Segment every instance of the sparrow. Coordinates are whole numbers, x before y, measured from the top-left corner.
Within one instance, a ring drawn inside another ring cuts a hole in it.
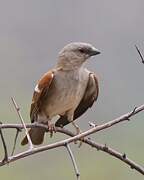
[[[100,51],[95,48],[95,47],[88,43],[78,42],[72,42],[64,47],[59,53],[57,63],[55,67],[44,74],[38,82],[34,90],[30,111],[30,115],[31,123],[38,123],[47,124],[50,132],[55,131],[55,127],[63,127],[71,122],[76,129],[77,135],[80,131],[80,128],[76,125],[74,121],[84,113],[89,108],[90,108],[97,99],[99,92],[99,88],[97,76],[84,67],[85,62],[93,56],[100,54]],[[30,128],[29,133],[31,140],[34,145],[38,145],[42,143],[44,139],[44,135],[46,131],[44,128]],[[27,137],[25,136],[20,145],[24,145],[28,143]],[[52,119],[59,114],[59,117],[55,124],[52,123]]]

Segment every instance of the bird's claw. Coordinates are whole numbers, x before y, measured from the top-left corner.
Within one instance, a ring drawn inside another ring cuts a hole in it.
[[[73,124],[76,130],[76,135],[78,135],[82,132],[80,128],[73,122],[72,124]],[[80,148],[84,139],[85,138],[80,138],[79,142],[80,140],[78,147]],[[75,140],[74,143],[77,144],[77,140]]]
[[[83,137],[79,139],[78,147],[80,148],[82,145],[84,138],[85,137]],[[78,135],[82,132],[79,128],[79,132],[75,135]],[[77,141],[75,141],[75,144],[77,144]]]
[[[53,132],[56,133],[56,129],[55,124],[50,124],[48,121],[48,129],[50,133],[50,137],[54,136],[53,135]]]

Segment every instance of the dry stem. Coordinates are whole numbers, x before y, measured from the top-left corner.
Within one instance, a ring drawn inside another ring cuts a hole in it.
[[[2,166],[6,164],[31,155],[36,153],[41,152],[59,147],[64,146],[67,144],[77,140],[81,140],[84,137],[83,142],[84,142],[89,145],[96,148],[98,150],[100,150],[107,153],[124,162],[129,165],[132,169],[134,169],[140,173],[144,175],[144,168],[137,164],[133,161],[128,158],[125,153],[122,153],[122,154],[111,148],[105,145],[94,142],[87,138],[84,138],[85,137],[98,131],[105,130],[103,129],[109,128],[114,125],[124,121],[130,120],[131,117],[144,110],[144,105],[141,105],[130,112],[121,116],[120,117],[103,124],[95,126],[94,126],[90,129],[80,134],[75,136],[73,133],[63,128],[56,128],[56,131],[59,132],[69,135],[71,137],[61,141],[47,145],[39,147],[36,147],[32,149],[30,149],[24,152],[17,154],[13,156],[8,157],[8,160],[4,162],[2,161],[0,162],[0,166]],[[1,126],[0,124],[0,129],[9,128],[16,128],[21,129],[25,128],[22,125],[18,124],[2,124]],[[47,129],[48,130],[47,126],[40,124],[26,124],[27,129],[28,128],[32,127],[34,128],[43,127]]]

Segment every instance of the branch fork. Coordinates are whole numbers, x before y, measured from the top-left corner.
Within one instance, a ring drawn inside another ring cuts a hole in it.
[[[4,151],[4,156],[3,160],[0,161],[0,166],[7,164],[31,155],[37,153],[51,149],[57,148],[62,146],[66,148],[70,156],[74,169],[77,180],[80,180],[80,174],[73,154],[70,148],[69,144],[77,140],[83,141],[85,143],[98,150],[105,152],[129,165],[130,167],[143,175],[144,175],[144,168],[133,161],[127,158],[127,155],[124,153],[122,154],[111,148],[106,145],[108,144],[100,144],[95,142],[91,140],[88,136],[97,132],[113,126],[124,121],[130,120],[131,117],[142,111],[144,111],[144,104],[138,107],[136,107],[131,111],[130,112],[119,117],[115,119],[100,125],[97,125],[91,122],[89,122],[89,124],[91,128],[88,130],[84,132],[77,135],[73,134],[72,132],[67,130],[63,128],[58,127],[57,126],[56,131],[67,135],[71,137],[55,143],[53,143],[48,145],[37,147],[34,148],[29,135],[27,128],[38,128],[42,127],[49,131],[48,127],[46,125],[40,124],[25,124],[19,108],[14,98],[12,98],[12,101],[17,113],[19,118],[21,122],[21,124],[0,124],[0,135],[2,140]],[[28,150],[15,155],[13,155],[14,153],[15,148],[17,139],[19,132],[23,129],[24,129],[28,139],[29,144],[29,148]],[[14,145],[11,156],[8,156],[7,148],[5,140],[2,131],[2,129],[6,129],[9,128],[15,128],[16,130],[16,134],[14,142]]]
[[[13,104],[15,108],[19,118],[24,128],[26,136],[27,136],[28,141],[29,145],[29,149],[33,149],[34,148],[30,137],[27,129],[25,123],[21,114],[20,109],[17,104],[14,98],[12,97],[11,99]]]

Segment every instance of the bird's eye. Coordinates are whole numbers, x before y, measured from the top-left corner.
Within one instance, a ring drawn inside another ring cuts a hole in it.
[[[85,53],[84,49],[79,49],[80,54],[81,53]]]

